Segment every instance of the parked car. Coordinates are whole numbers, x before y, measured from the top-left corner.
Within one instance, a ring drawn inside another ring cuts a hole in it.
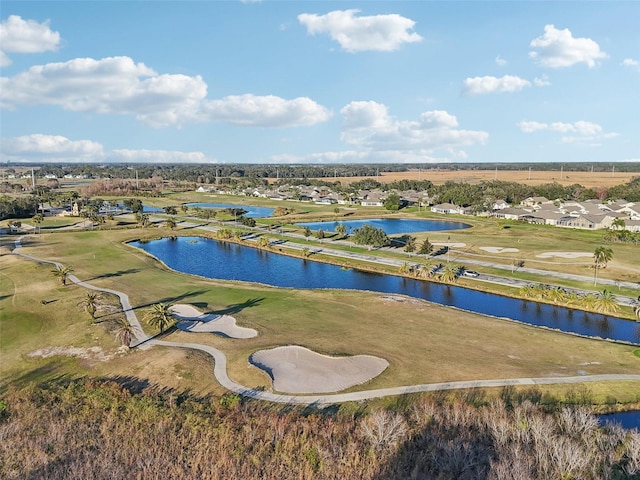
[[[463,273],[464,276],[471,277],[478,277],[479,275],[479,273],[475,271],[469,270],[465,270]]]

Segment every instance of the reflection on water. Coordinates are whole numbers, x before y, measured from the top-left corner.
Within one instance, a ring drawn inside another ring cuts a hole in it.
[[[307,222],[295,224],[298,226],[308,227],[312,230],[336,231],[337,226],[340,224],[345,225],[347,233],[352,233],[356,228],[360,228],[366,224],[382,230],[389,235],[407,233],[433,231],[454,230],[470,228],[470,225],[459,222],[431,220],[411,219],[364,219],[362,220],[332,221],[324,222]]]
[[[521,300],[464,288],[402,277],[365,272],[354,269],[344,270],[338,266],[289,257],[231,243],[196,237],[178,237],[177,240],[161,239],[143,243],[135,241],[131,244],[157,257],[173,269],[186,273],[224,280],[237,280],[267,284],[280,287],[353,289],[402,294],[491,316],[509,318],[525,323],[593,337],[600,337],[640,344],[640,327],[634,322],[592,313],[581,313],[578,320],[570,309],[533,302],[534,308],[528,308],[528,303]]]

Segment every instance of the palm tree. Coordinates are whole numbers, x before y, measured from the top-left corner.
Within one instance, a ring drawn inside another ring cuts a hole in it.
[[[604,314],[617,312],[619,310],[619,306],[614,295],[608,290],[603,290],[596,298],[594,303],[594,307],[595,311]]]
[[[55,276],[59,278],[62,285],[66,285],[67,278],[70,273],[73,272],[73,268],[69,266],[60,265],[56,264],[55,269],[52,270],[52,272]]]
[[[442,269],[440,276],[441,281],[448,283],[453,283],[457,281],[458,277],[458,273],[459,267],[453,264],[446,264]]]
[[[115,333],[115,338],[121,341],[122,345],[128,348],[130,347],[133,337],[138,333],[138,329],[129,323],[126,319],[121,317],[118,321],[118,327]]]
[[[344,238],[346,233],[346,227],[344,224],[340,223],[336,226],[335,230],[340,236],[340,237]]]
[[[159,328],[161,333],[163,333],[166,327],[171,326],[175,322],[175,318],[172,313],[171,310],[172,305],[164,303],[153,304],[151,309],[147,313],[143,319],[150,325]]]
[[[605,268],[607,264],[611,260],[613,256],[613,252],[611,248],[607,248],[603,246],[600,246],[595,249],[593,259],[594,257],[594,287],[597,283],[597,272],[599,267]]]
[[[624,219],[620,218],[615,218],[617,219],[614,219],[611,225],[611,229],[614,230],[624,230],[626,225]]]
[[[399,273],[403,274],[407,274],[410,273],[411,269],[411,267],[409,263],[407,262],[403,262],[401,266],[399,268]]]
[[[640,296],[639,299],[635,301],[633,306],[634,312],[639,322],[640,320]]]
[[[44,218],[42,214],[38,213],[32,219],[32,220],[36,225],[37,231],[40,232],[40,226],[39,226],[44,220]]]
[[[98,292],[87,292],[81,304],[90,315],[93,323],[95,323],[96,314],[99,304],[99,300],[102,298]]]

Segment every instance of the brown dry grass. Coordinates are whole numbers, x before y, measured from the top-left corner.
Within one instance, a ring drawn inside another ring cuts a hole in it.
[[[565,186],[572,185],[576,183],[588,188],[609,187],[627,183],[633,178],[639,176],[640,172],[577,172],[545,171],[513,170],[497,170],[438,170],[395,172],[383,172],[376,178],[379,182],[386,183],[401,180],[428,180],[437,185],[441,185],[448,181],[476,184],[482,181],[489,181],[494,180],[514,182],[530,185],[537,185],[555,182]],[[337,179],[343,183],[348,184],[371,177],[341,177]],[[329,177],[328,181],[333,181]]]

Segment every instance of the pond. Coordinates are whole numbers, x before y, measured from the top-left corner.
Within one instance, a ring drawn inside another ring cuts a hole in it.
[[[599,416],[601,423],[616,423],[627,429],[635,428],[640,430],[640,411],[629,411],[625,412],[621,412],[609,414],[604,414]]]
[[[186,204],[190,208],[206,208],[217,209],[240,208],[248,212],[244,216],[248,218],[262,218],[271,216],[275,209],[273,208],[261,207],[246,205],[240,205],[220,203],[190,203]]]
[[[346,228],[347,235],[351,233],[357,228],[360,228],[366,224],[382,230],[388,235],[432,231],[439,231],[465,229],[471,226],[460,222],[416,219],[383,219],[377,218],[374,219],[320,222],[311,222],[299,223],[295,225],[309,228],[314,231],[321,229],[325,231],[335,231],[338,224],[343,224]]]
[[[405,295],[492,316],[508,318],[527,324],[551,328],[586,336],[607,338],[640,345],[640,324],[627,320],[521,300],[455,286],[396,276],[365,272],[354,269],[344,269],[338,266],[290,257],[244,246],[200,237],[178,237],[173,239],[167,238],[145,242],[131,242],[132,246],[139,248],[158,258],[174,270],[216,279],[255,282],[280,287],[289,287],[305,289],[327,288],[363,290]]]

